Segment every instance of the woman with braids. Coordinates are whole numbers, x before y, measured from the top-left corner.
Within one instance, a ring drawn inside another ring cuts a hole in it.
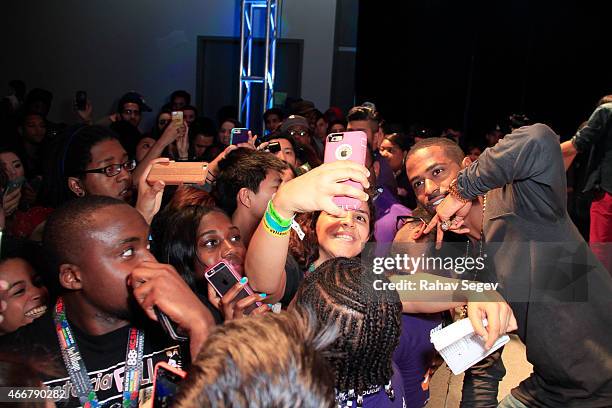
[[[262,221],[251,239],[245,261],[245,270],[253,289],[270,294],[271,302],[279,300],[286,305],[292,300],[302,280],[326,261],[339,257],[353,258],[360,255],[371,236],[372,211],[367,203],[369,194],[340,182],[351,178],[367,189],[369,172],[365,167],[349,162],[336,162],[323,165],[281,186],[270,203]],[[433,348],[429,341],[429,331],[439,323],[439,317],[430,315],[467,303],[475,330],[480,334],[488,333],[487,345],[492,345],[499,335],[512,328],[514,323],[510,308],[501,298],[495,297],[489,302],[467,302],[468,294],[460,294],[458,301],[445,301],[454,298],[452,293],[438,293],[437,299],[428,298],[426,293],[417,301],[403,302],[403,312],[412,314],[403,316],[402,341],[395,357],[400,369],[405,375],[405,388],[410,391],[409,406],[419,407],[424,405],[428,397],[426,377]],[[332,200],[335,195],[346,195],[362,201],[357,210],[345,211],[334,204]],[[289,228],[296,213],[302,227],[300,232],[304,238],[290,238]],[[492,327],[500,330],[484,329],[477,316],[490,316]],[[287,257],[296,259],[301,268],[284,269]],[[434,281],[454,281],[427,274],[419,274],[419,278]],[[287,227],[283,230],[281,225],[284,220]]]
[[[257,301],[265,303],[266,294],[255,294],[238,301],[233,299],[247,282],[240,282],[222,298],[218,297],[215,291],[204,278],[204,274],[207,269],[221,261],[228,263],[238,274],[243,275],[243,266],[245,247],[238,229],[227,215],[219,208],[200,205],[208,200],[206,193],[202,192],[201,203],[192,200],[192,204],[183,205],[175,202],[173,206],[168,206],[154,218],[151,229],[151,250],[158,260],[172,265],[205,305],[210,309],[216,321],[229,320],[243,316],[243,311]],[[269,310],[268,305],[264,304],[251,313],[260,314]],[[183,192],[182,194],[188,201],[191,197]],[[178,190],[194,189],[184,187]]]
[[[381,279],[364,267],[359,260],[343,258],[333,258],[323,263],[312,273],[307,276],[296,295],[296,308],[308,308],[313,309],[321,327],[331,323],[336,325],[340,336],[328,348],[328,359],[335,373],[336,401],[339,407],[371,407],[375,408],[396,407],[401,408],[406,406],[403,382],[398,368],[391,359],[400,339],[402,305],[396,291],[378,291],[373,288],[374,280]]]

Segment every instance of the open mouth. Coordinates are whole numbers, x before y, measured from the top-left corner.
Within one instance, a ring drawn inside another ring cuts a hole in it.
[[[24,315],[29,318],[34,319],[35,319],[43,315],[47,310],[47,306],[43,305],[41,305],[27,311]]]
[[[355,237],[353,235],[346,232],[339,232],[333,235],[335,239],[342,240],[342,241],[351,242],[355,241]]]
[[[436,197],[434,200],[430,200],[428,204],[431,207],[435,207],[438,205],[443,201],[446,196],[447,195],[443,195]]]

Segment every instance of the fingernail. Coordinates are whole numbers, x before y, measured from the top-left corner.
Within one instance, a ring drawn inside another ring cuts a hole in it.
[[[262,298],[266,298],[267,296],[267,294],[265,293],[261,293],[258,295]]]
[[[246,277],[242,277],[239,282],[240,284],[244,285],[248,282],[248,278]]]
[[[266,304],[271,308],[273,308],[273,304]]]

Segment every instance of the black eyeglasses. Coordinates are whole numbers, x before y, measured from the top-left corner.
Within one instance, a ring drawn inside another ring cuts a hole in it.
[[[109,177],[113,177],[117,175],[124,169],[130,172],[134,170],[136,166],[136,160],[130,160],[120,164],[112,164],[101,168],[86,170],[82,172],[83,174],[90,173],[102,173]]]
[[[129,115],[139,115],[141,114],[140,110],[138,110],[124,109],[123,112],[124,114]]]
[[[400,230],[403,226],[409,222],[414,222],[418,221],[427,224],[427,223],[423,218],[419,217],[405,215],[401,215],[396,217],[396,232]]]

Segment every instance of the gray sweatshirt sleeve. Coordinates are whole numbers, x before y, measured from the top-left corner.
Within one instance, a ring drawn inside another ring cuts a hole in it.
[[[473,199],[486,193],[490,190],[501,187],[513,181],[531,179],[539,183],[551,185],[556,174],[550,169],[557,169],[557,165],[553,166],[553,161],[562,160],[559,141],[559,137],[548,126],[541,124],[537,124],[521,128],[506,136],[495,146],[487,149],[479,156],[478,160],[458,173],[457,182],[458,190],[465,199]]]

